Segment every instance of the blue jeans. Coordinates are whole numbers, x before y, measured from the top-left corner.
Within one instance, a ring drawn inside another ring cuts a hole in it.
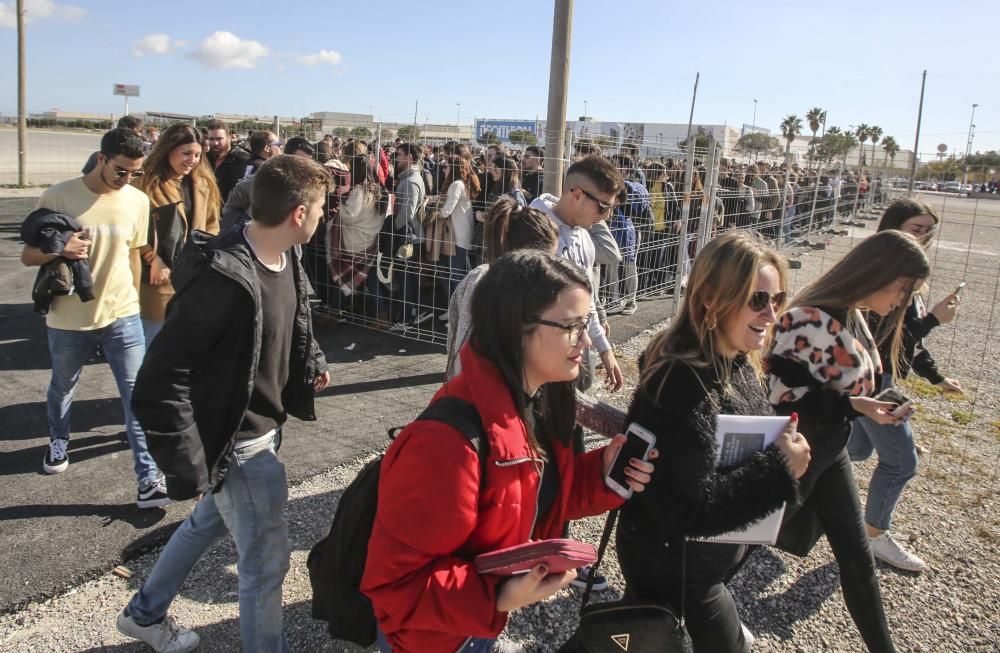
[[[848,453],[852,461],[866,460],[875,451],[878,455],[878,464],[871,477],[865,508],[865,520],[868,525],[881,530],[890,530],[893,513],[900,496],[908,481],[915,476],[918,461],[909,421],[896,425],[881,425],[866,417],[861,416],[853,420],[851,433],[848,445]]]
[[[287,477],[284,466],[275,454],[276,438],[271,436],[234,450],[225,480],[220,489],[203,497],[167,543],[147,580],[129,602],[128,611],[137,623],[147,625],[163,618],[194,565],[214,542],[228,531],[235,541],[238,557],[240,629],[243,650],[248,653],[288,652],[288,646],[282,624],[282,584],[289,567],[291,549],[284,510],[288,497]]]
[[[115,378],[124,411],[124,418],[128,441],[134,456],[134,470],[140,486],[144,486],[156,480],[159,473],[155,463],[148,450],[145,436],[131,409],[131,396],[136,377],[145,353],[144,336],[139,314],[119,319],[102,328],[86,331],[79,331],[48,328],[47,335],[52,366],[52,376],[47,392],[47,418],[51,439],[70,439],[70,407],[85,363],[93,356],[99,344]]]
[[[458,653],[490,653],[496,640],[485,638],[470,638]],[[377,629],[376,647],[380,653],[392,653],[392,650],[385,637],[381,629]]]
[[[152,341],[162,328],[165,322],[150,320],[143,318],[142,323],[145,339],[145,346],[148,350]]]
[[[437,307],[443,309],[447,307],[456,288],[468,272],[468,254],[466,249],[455,245],[456,254],[450,256],[442,254],[439,258],[436,271],[436,285],[441,292],[445,293],[444,301],[439,300],[433,304]]]

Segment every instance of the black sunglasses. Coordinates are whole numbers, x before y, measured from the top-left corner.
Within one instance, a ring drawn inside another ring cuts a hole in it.
[[[582,193],[597,204],[601,214],[608,213],[615,207],[615,203],[604,202],[592,194],[582,187],[575,187],[573,190],[579,189]]]
[[[754,311],[758,312],[763,310],[769,302],[776,312],[784,305],[787,294],[783,291],[771,296],[767,291],[761,290],[753,293],[750,298],[748,305]]]
[[[111,165],[114,167],[113,174],[115,178],[120,179],[128,175],[132,178],[137,178],[142,177],[144,173],[142,169],[132,171],[123,169],[113,164]]]

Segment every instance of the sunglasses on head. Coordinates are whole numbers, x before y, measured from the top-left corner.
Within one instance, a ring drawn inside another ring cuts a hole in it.
[[[767,291],[761,290],[753,293],[750,298],[748,305],[754,311],[758,312],[763,310],[767,306],[769,302],[775,311],[779,310],[784,304],[786,297],[786,292],[783,291],[771,296]]]

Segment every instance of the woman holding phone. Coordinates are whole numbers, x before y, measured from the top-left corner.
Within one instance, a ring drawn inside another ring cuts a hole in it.
[[[926,563],[895,540],[890,531],[893,512],[908,481],[916,474],[918,459],[909,420],[897,423],[881,424],[864,415],[853,420],[848,452],[852,461],[864,460],[877,452],[878,462],[869,483],[864,514],[869,543],[874,557],[898,568],[914,572],[924,571]],[[923,340],[936,326],[950,322],[955,318],[961,300],[958,289],[928,311],[921,293],[915,293],[905,309],[901,345],[894,375],[886,368],[882,382],[882,390],[893,387],[895,379],[905,379],[912,370],[945,392],[962,393],[959,382],[941,375]],[[893,229],[913,235],[928,250],[939,221],[938,216],[926,203],[916,199],[904,198],[895,201],[886,210],[878,226],[878,232]],[[888,337],[878,338],[884,321],[876,312],[870,312],[868,318],[869,328],[879,342],[879,353],[884,365],[893,358]]]
[[[629,598],[672,606],[679,613],[683,593],[687,628],[697,653],[741,653],[748,651],[752,637],[742,625],[726,583],[747,556],[747,545],[689,541],[684,547],[684,538],[716,535],[754,523],[797,496],[797,479],[809,463],[809,445],[797,431],[794,417],[774,447],[753,454],[746,463],[732,468],[716,468],[716,423],[718,415],[774,415],[766,393],[762,356],[778,313],[784,307],[787,267],[783,259],[748,231],[731,231],[707,244],[694,262],[681,313],[670,328],[656,336],[640,359],[640,381],[626,419],[652,431],[663,454],[646,492],[625,503],[617,533],[617,551]]]
[[[887,653],[895,650],[887,624],[868,536],[865,531],[856,485],[846,447],[854,419],[864,415],[880,425],[899,424],[910,417],[909,411],[896,413],[896,404],[876,399],[883,369],[876,342],[860,309],[866,309],[883,317],[884,348],[891,353],[886,367],[891,370],[899,356],[904,312],[914,293],[929,275],[930,267],[921,245],[909,234],[891,230],[879,232],[860,243],[828,271],[797,294],[778,322],[773,350],[768,360],[770,399],[779,415],[797,413],[812,449],[812,460],[806,473],[799,481],[800,501],[786,513],[778,545],[798,555],[806,555],[821,534],[825,533],[838,563],[845,603],[870,652]]]
[[[626,437],[620,434],[606,447],[574,455],[571,441],[575,417],[574,379],[578,376],[582,349],[591,344],[585,330],[591,302],[589,277],[570,262],[545,252],[520,249],[493,262],[473,293],[471,343],[461,350],[461,373],[443,385],[434,398],[452,396],[474,404],[489,439],[489,449],[477,455],[464,435],[438,421],[415,421],[405,428],[390,446],[381,463],[378,506],[361,589],[372,601],[378,625],[378,647],[384,653],[430,653],[520,651],[508,642],[497,641],[511,610],[536,603],[563,588],[576,576],[573,571],[551,575],[543,565],[507,580],[478,574],[473,563],[474,556],[539,539],[560,538],[564,522],[603,513],[622,504],[622,499],[606,487],[603,480]],[[654,469],[651,463],[633,459],[626,473],[630,488],[641,492]],[[481,456],[486,456],[486,479],[481,479]]]

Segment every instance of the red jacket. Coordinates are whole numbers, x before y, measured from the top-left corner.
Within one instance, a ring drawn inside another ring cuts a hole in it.
[[[406,427],[388,449],[381,466],[378,506],[361,589],[372,600],[377,620],[395,653],[451,653],[458,650],[468,637],[496,638],[506,626],[507,614],[496,610],[497,578],[477,574],[471,561],[476,555],[538,539],[561,538],[564,522],[607,512],[623,502],[603,484],[602,449],[578,455],[558,441],[553,442],[553,457],[560,474],[559,496],[545,516],[537,520],[536,511],[540,478],[538,462],[528,446],[526,429],[499,371],[467,345],[461,350],[462,372],[439,390],[435,396],[457,396],[476,405],[489,438],[486,483],[480,493],[480,459],[463,434],[438,422],[415,422]]]

